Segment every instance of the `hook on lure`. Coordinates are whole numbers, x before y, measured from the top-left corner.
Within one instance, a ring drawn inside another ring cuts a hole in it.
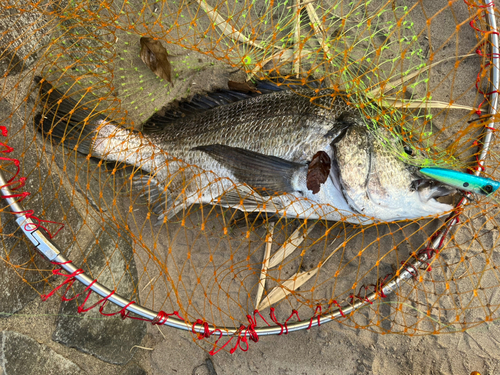
[[[500,182],[491,179],[448,169],[440,168],[421,168],[420,171],[423,175],[460,190],[483,195],[488,196],[494,193],[500,186]]]

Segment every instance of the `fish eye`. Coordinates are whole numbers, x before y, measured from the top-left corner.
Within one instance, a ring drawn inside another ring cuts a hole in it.
[[[414,152],[412,148],[410,146],[406,145],[405,144],[403,148],[405,152],[405,153],[410,156],[414,156]]]
[[[492,193],[493,190],[493,186],[489,184],[488,184],[484,186],[483,185],[482,190],[486,193],[488,194]]]

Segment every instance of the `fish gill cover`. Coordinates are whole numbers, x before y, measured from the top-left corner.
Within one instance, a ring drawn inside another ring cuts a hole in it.
[[[125,129],[139,130],[152,115],[164,116],[170,103],[228,88],[228,82],[248,82],[251,87],[260,80],[270,80],[331,110],[339,94],[390,153],[412,167],[437,166],[473,172],[479,169],[484,176],[498,179],[497,141],[494,137],[483,168],[477,165],[485,133],[496,119],[487,112],[496,89],[489,87],[494,64],[486,13],[497,13],[496,7],[477,1],[272,1],[268,0],[122,1],[27,1],[1,0],[0,23],[1,125],[6,128],[1,170],[29,215],[38,219],[69,260],[91,277],[126,298],[149,309],[180,317],[188,325],[198,324],[207,328],[193,337],[213,353],[224,345],[218,334],[228,328],[241,332],[225,349],[235,348],[246,335],[257,340],[256,328],[269,325],[283,327],[299,320],[316,323],[320,314],[337,311],[338,322],[360,329],[412,335],[457,332],[498,318],[498,198],[471,195],[458,211],[461,218],[432,251],[432,240],[444,231],[447,216],[365,225],[323,220],[321,204],[314,209],[319,220],[286,218],[267,212],[250,212],[206,204],[185,205],[172,217],[160,214],[169,207],[155,187],[155,179],[137,166],[107,161],[77,152],[89,141],[87,129],[99,119],[101,125],[111,121]],[[77,303],[81,312],[100,300],[68,281],[75,275],[52,277],[52,265],[36,255],[4,203],[1,215],[4,264],[35,292],[46,297],[54,292],[67,298],[81,292]],[[171,82],[156,75],[141,57],[141,37],[160,43],[167,49]],[[170,174],[166,164],[167,183],[188,187],[210,172],[188,164]],[[42,138],[34,120],[39,111],[43,117],[64,123],[66,131],[75,121],[81,130],[66,137],[47,131]],[[414,275],[388,296],[384,286],[407,270]],[[50,93],[42,92],[34,77],[60,91],[61,101],[49,102]],[[240,189],[238,197],[263,204],[250,188],[245,195]],[[348,308],[374,291],[376,296],[354,311]],[[57,119],[49,115],[68,103],[67,116]],[[183,187],[171,199],[182,203],[188,196]],[[427,257],[418,269],[409,263],[423,254]],[[118,311],[109,304],[100,312]],[[322,88],[331,89],[326,100]],[[236,184],[228,193],[234,198]]]

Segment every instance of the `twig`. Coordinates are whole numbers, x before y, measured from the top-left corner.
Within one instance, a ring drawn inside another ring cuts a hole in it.
[[[160,276],[158,276],[152,279],[142,288],[141,292],[143,292],[146,288],[146,287],[152,283],[153,281],[157,281],[155,280]]]
[[[430,108],[435,108],[442,109],[446,108],[467,110],[470,111],[475,111],[476,109],[472,107],[464,105],[456,104],[450,104],[449,102],[445,102],[432,100],[425,100],[427,101],[419,100],[412,100],[402,101],[398,99],[390,97],[386,97],[380,105],[388,107],[392,106],[402,108],[420,108],[423,106]]]
[[[141,346],[135,345],[131,347],[130,351],[132,351],[132,349],[137,348],[151,351],[155,349],[153,348],[143,347]]]
[[[232,26],[213,8],[207,4],[205,0],[196,0],[199,4],[207,14],[213,23],[217,25],[224,35],[228,36],[235,40],[248,44],[260,49],[265,50],[265,48],[259,44],[249,39],[238,31]]]
[[[425,66],[417,71],[410,74],[401,79],[396,79],[384,86],[383,92],[382,87],[378,87],[375,89],[367,93],[368,97],[372,98],[380,93],[384,94],[389,91],[402,85],[406,82],[410,80],[424,71],[444,62],[453,59],[457,59],[453,55],[452,57],[446,58],[436,62],[428,66]],[[469,54],[467,55],[458,56],[458,58],[464,58],[468,57],[477,56],[476,54]]]
[[[315,36],[318,40],[319,43],[324,51],[329,61],[333,57],[329,48],[325,41],[326,37],[326,33],[318,16],[311,2],[306,4],[306,10],[311,21],[311,26],[315,32]],[[330,87],[334,86],[331,80],[329,73],[328,75],[329,67],[326,63],[325,67],[326,79]]]
[[[300,46],[300,39],[301,20],[300,16],[301,8],[301,0],[296,0],[296,18],[294,28],[294,45],[293,43],[294,57],[293,69],[292,73],[295,72],[297,78],[300,78],[300,67],[301,63],[300,54],[301,47]]]

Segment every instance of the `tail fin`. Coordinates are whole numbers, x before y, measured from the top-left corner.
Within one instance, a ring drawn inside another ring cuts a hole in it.
[[[65,94],[56,89],[49,83],[40,77],[36,77],[35,82],[40,85],[40,94],[41,102],[44,107],[43,111],[38,113],[35,117],[35,127],[42,133],[44,137],[49,138],[58,143],[63,143],[65,147],[75,150],[86,155],[91,152],[92,141],[96,133],[97,125],[106,119],[103,115],[94,113],[87,107],[83,104],[80,104]]]

